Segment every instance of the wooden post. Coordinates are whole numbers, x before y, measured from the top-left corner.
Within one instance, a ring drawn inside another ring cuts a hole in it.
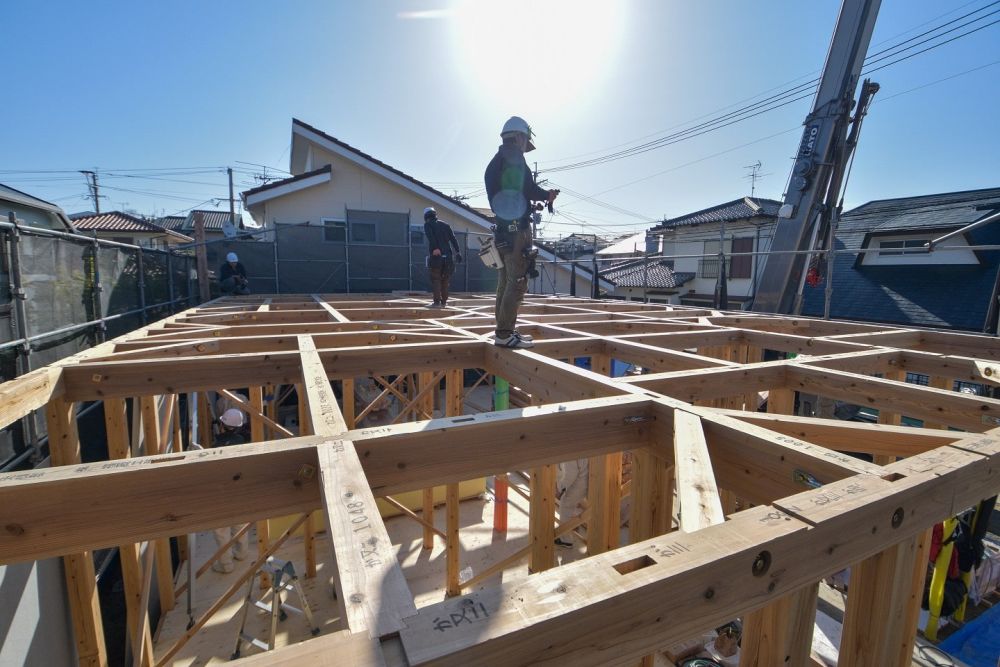
[[[352,429],[356,428],[355,386],[355,382],[353,378],[346,378],[342,380],[342,388],[343,416],[349,428]]]
[[[212,428],[213,420],[211,410],[209,403],[208,392],[200,391],[197,395],[198,426],[199,444],[205,449],[211,448],[214,444],[213,432]]]
[[[170,538],[156,539],[151,545],[155,550],[156,558],[155,565],[157,586],[159,593],[161,612],[165,613],[175,606],[173,566],[170,545]],[[145,455],[151,455],[162,453],[162,448],[160,437],[157,396],[141,396],[140,401],[140,409],[142,417],[142,424]]]
[[[767,412],[773,414],[795,415],[795,391],[784,388],[770,388],[768,396]]]
[[[435,532],[428,526],[434,526],[434,488],[423,489],[422,504],[422,513],[426,524],[423,530],[423,549],[433,549]],[[433,397],[436,389],[434,393],[428,392],[420,400],[420,404],[412,411],[414,420],[418,421],[424,418],[421,413],[427,410],[428,402],[433,413]],[[418,378],[415,395],[426,388],[433,380],[434,372],[420,372]]]
[[[506,533],[508,521],[509,486],[506,475],[496,475],[494,479],[494,497],[493,530]],[[498,376],[494,376],[493,407],[495,412],[509,409],[509,383],[504,379]]]
[[[674,492],[674,472],[670,462],[656,455],[648,448],[633,449],[633,468],[631,502],[629,526],[631,544],[670,532],[672,528],[673,496]]]
[[[196,263],[199,288],[199,294],[201,302],[206,302],[210,300],[211,296],[208,274],[207,253],[203,217],[201,213],[196,213],[194,221],[194,235],[196,246]]]
[[[622,453],[618,452],[604,456],[592,457],[588,463],[588,502],[591,513],[587,528],[587,540],[588,554],[593,555],[617,548],[620,542],[620,519],[621,497]],[[611,358],[605,354],[593,354],[591,358],[591,371],[608,377],[611,372]]]
[[[103,666],[108,665],[100,606],[96,583],[96,576],[91,552],[85,552],[64,556],[63,563],[71,618],[80,666]],[[73,465],[81,462],[80,442],[77,429],[75,404],[59,398],[51,398],[46,406],[46,414],[51,462],[53,466]]]
[[[611,454],[590,458],[588,468],[588,501],[591,513],[587,531],[588,555],[595,555],[617,548],[620,541],[620,520],[622,457],[621,451]]]
[[[879,408],[878,423],[897,426],[901,424],[901,415],[898,413],[890,412],[881,407]],[[884,374],[885,379],[903,382],[906,375],[905,371],[886,371]],[[895,461],[897,457],[886,455],[874,455],[873,462],[879,465],[887,465]]]
[[[142,635],[140,664],[145,667],[153,664],[152,644],[147,618],[148,610],[141,608],[143,581],[139,544],[131,543],[118,546],[126,605],[128,637],[136,637],[142,628]],[[130,457],[130,449],[126,403],[124,399],[118,398],[104,399],[104,408],[108,450],[110,459],[126,459]],[[131,650],[135,652],[137,647],[133,645]]]
[[[554,527],[555,505],[556,465],[544,465],[533,469],[530,473],[529,532],[531,547],[529,567],[530,572],[535,573],[550,569],[555,565],[554,552],[555,531]]]
[[[857,564],[852,567],[838,664],[842,667],[909,667],[923,589],[923,576],[926,571],[925,555],[927,532],[907,539]]]
[[[446,536],[446,596],[461,595],[461,587],[459,581],[460,555],[461,546],[459,534],[460,524],[460,510],[459,483],[448,483],[446,487],[446,511],[447,517]],[[462,368],[447,371],[446,381],[445,408],[445,416],[460,416],[463,412],[462,402],[464,374]]]
[[[788,665],[792,667],[805,667],[810,664],[810,655],[818,592],[818,583],[809,585],[782,597],[763,608],[749,613],[744,617],[740,656],[740,667],[753,667],[765,665]]]
[[[269,524],[267,519],[257,521],[256,529],[257,554],[265,553],[269,547]],[[252,386],[248,388],[250,402],[252,411],[262,415],[264,408],[263,397],[263,388],[259,386]],[[263,422],[260,418],[255,419],[251,415],[251,442],[261,442],[265,439]],[[271,587],[270,575],[262,570],[259,584],[262,591],[267,590]]]

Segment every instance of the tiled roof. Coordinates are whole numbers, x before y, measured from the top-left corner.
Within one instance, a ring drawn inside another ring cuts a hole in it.
[[[996,283],[1000,251],[976,251],[981,264],[862,265],[860,253],[839,253],[835,259],[831,313],[834,318],[979,331],[983,329]],[[934,236],[966,225],[988,215],[992,206],[1000,206],[1000,188],[874,201],[844,213],[837,234],[837,248],[861,249],[873,235],[923,232],[922,236]],[[994,222],[966,233],[970,245],[1000,245],[1000,224]],[[823,312],[825,283],[804,290],[803,314],[820,316]]]
[[[230,215],[229,211],[204,210],[194,210],[189,212],[181,228],[184,233],[193,233],[194,229],[195,215],[200,214],[203,216],[204,224],[206,230],[222,231],[224,223],[230,219]],[[240,227],[240,217],[237,215],[236,226]]]
[[[744,197],[733,201],[711,207],[675,218],[666,220],[653,229],[672,229],[677,227],[715,222],[730,221],[763,217],[773,218],[777,216],[777,212],[782,203],[771,199]]]
[[[140,232],[164,234],[183,239],[192,240],[182,235],[167,229],[155,223],[118,211],[112,211],[104,213],[88,215],[74,218],[73,223],[76,228],[81,231],[124,232]]]
[[[186,219],[186,216],[167,216],[157,220],[157,224],[166,229],[177,231],[181,229]]]
[[[696,277],[694,273],[686,272],[675,273],[668,265],[666,261],[650,263],[647,270],[642,260],[626,262],[614,265],[600,272],[600,276],[622,287],[677,288]]]

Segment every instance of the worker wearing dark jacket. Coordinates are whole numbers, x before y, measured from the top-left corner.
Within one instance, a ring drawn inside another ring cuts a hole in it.
[[[449,294],[450,279],[455,269],[455,263],[462,261],[457,240],[450,226],[445,222],[437,218],[435,208],[429,207],[424,210],[424,230],[428,245],[428,265],[434,300],[428,307],[446,307]]]
[[[532,250],[531,201],[553,202],[559,190],[545,190],[537,185],[523,154],[534,149],[531,127],[521,118],[514,115],[506,122],[501,132],[503,143],[485,170],[485,185],[491,208],[496,216],[496,246],[504,263],[499,273],[495,314],[496,320],[495,345],[512,348],[529,348],[533,346],[531,339],[515,330],[518,310],[527,288],[527,276],[533,261]]]
[[[246,295],[250,293],[248,285],[248,281],[246,269],[238,260],[238,256],[233,252],[227,253],[226,262],[220,267],[219,276],[220,286],[223,293],[227,294],[242,295]]]

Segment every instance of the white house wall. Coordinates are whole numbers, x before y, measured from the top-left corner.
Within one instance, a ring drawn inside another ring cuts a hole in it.
[[[660,251],[666,258],[673,256],[691,256],[704,254],[705,241],[719,241],[719,223],[708,223],[700,225],[680,228],[674,231],[664,234]],[[698,294],[713,294],[716,286],[716,278],[701,278],[699,270],[699,262],[703,257],[677,257],[674,261],[674,273],[690,272],[695,274],[695,278],[685,283],[680,289],[681,295],[692,291]],[[726,222],[726,241],[735,238],[754,238],[754,251],[769,248],[773,224],[760,227],[759,246],[757,239],[758,227],[748,222]],[[751,296],[756,273],[764,267],[764,258],[754,257],[751,263],[751,279],[728,279],[727,290],[729,296]]]

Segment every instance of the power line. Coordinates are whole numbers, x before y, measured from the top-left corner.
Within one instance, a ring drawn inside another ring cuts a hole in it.
[[[813,95],[819,79],[814,79],[758,101],[691,127],[629,148],[585,160],[555,166],[540,171],[551,173],[598,165],[637,155],[699,136],[766,113]],[[1000,11],[996,10],[942,32],[941,29],[1000,3],[996,0],[980,8],[866,57],[866,64],[871,65],[901,54],[982,20]],[[1000,21],[997,20],[973,29],[875,68],[868,69],[865,73],[873,72],[942,46],[991,26]],[[913,42],[932,33],[938,33],[920,41]]]

